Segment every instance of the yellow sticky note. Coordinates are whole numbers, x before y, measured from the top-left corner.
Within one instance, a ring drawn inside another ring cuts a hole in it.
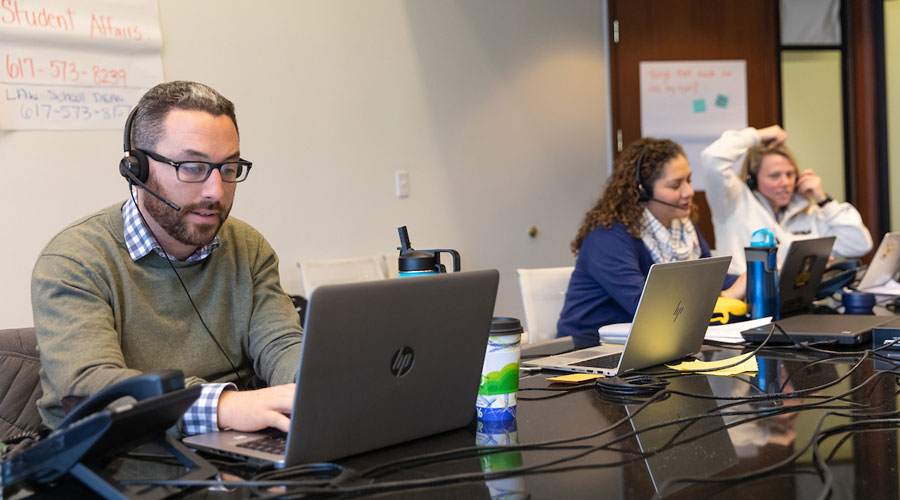
[[[727,376],[731,376],[744,373],[756,373],[758,370],[758,364],[754,355],[739,364],[734,366],[729,366],[746,357],[746,353],[738,356],[709,362],[697,360],[687,362],[683,362],[676,365],[667,365],[669,368],[680,371],[715,370],[715,371],[705,371],[701,373],[708,375]],[[719,367],[729,367],[717,370]]]
[[[571,374],[547,378],[546,381],[553,383],[578,384],[603,377],[604,375],[580,373]]]

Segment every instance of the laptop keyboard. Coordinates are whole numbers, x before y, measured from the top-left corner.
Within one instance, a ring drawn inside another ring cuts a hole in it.
[[[278,433],[272,433],[271,435],[236,445],[238,447],[258,451],[280,455],[284,455],[286,448],[286,444],[287,434],[279,431]]]
[[[615,353],[617,354],[612,354],[589,359],[583,361],[572,363],[570,365],[609,369],[615,369],[618,365],[621,357],[621,353]]]

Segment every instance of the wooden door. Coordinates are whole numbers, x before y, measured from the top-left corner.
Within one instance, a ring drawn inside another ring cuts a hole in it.
[[[641,137],[640,108],[639,61],[690,60],[746,60],[748,125],[761,128],[780,122],[780,74],[778,0],[608,0],[610,48],[611,101],[614,155],[620,153],[619,144],[625,145]],[[715,245],[709,210],[703,194],[699,193],[696,200],[701,211],[700,229],[711,245]]]

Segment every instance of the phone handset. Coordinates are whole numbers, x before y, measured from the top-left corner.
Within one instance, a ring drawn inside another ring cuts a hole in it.
[[[57,427],[57,429],[64,429],[73,423],[101,410],[116,400],[128,396],[134,397],[137,401],[153,397],[184,388],[184,374],[178,370],[163,370],[155,372],[138,375],[125,380],[103,389],[78,405]]]
[[[185,470],[181,480],[207,479],[216,475],[217,469],[167,434],[165,430],[174,425],[201,393],[201,385],[184,389],[184,374],[177,370],[165,370],[136,376],[103,389],[75,408],[51,434],[28,447],[14,453],[0,463],[0,484],[11,486],[26,482],[49,483],[68,473],[104,498],[143,498],[133,491],[113,478],[114,473],[103,470],[113,458],[146,442],[154,441],[182,464]],[[108,409],[109,404],[124,396],[131,396],[139,400],[132,405]]]

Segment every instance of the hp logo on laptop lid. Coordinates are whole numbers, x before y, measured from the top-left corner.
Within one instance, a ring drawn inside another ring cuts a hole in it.
[[[683,302],[680,299],[673,313],[673,323],[677,321],[679,316],[681,315],[684,310]]]
[[[407,346],[403,346],[394,353],[391,362],[391,372],[395,377],[400,377],[408,373],[414,363],[414,353],[411,347]]]

